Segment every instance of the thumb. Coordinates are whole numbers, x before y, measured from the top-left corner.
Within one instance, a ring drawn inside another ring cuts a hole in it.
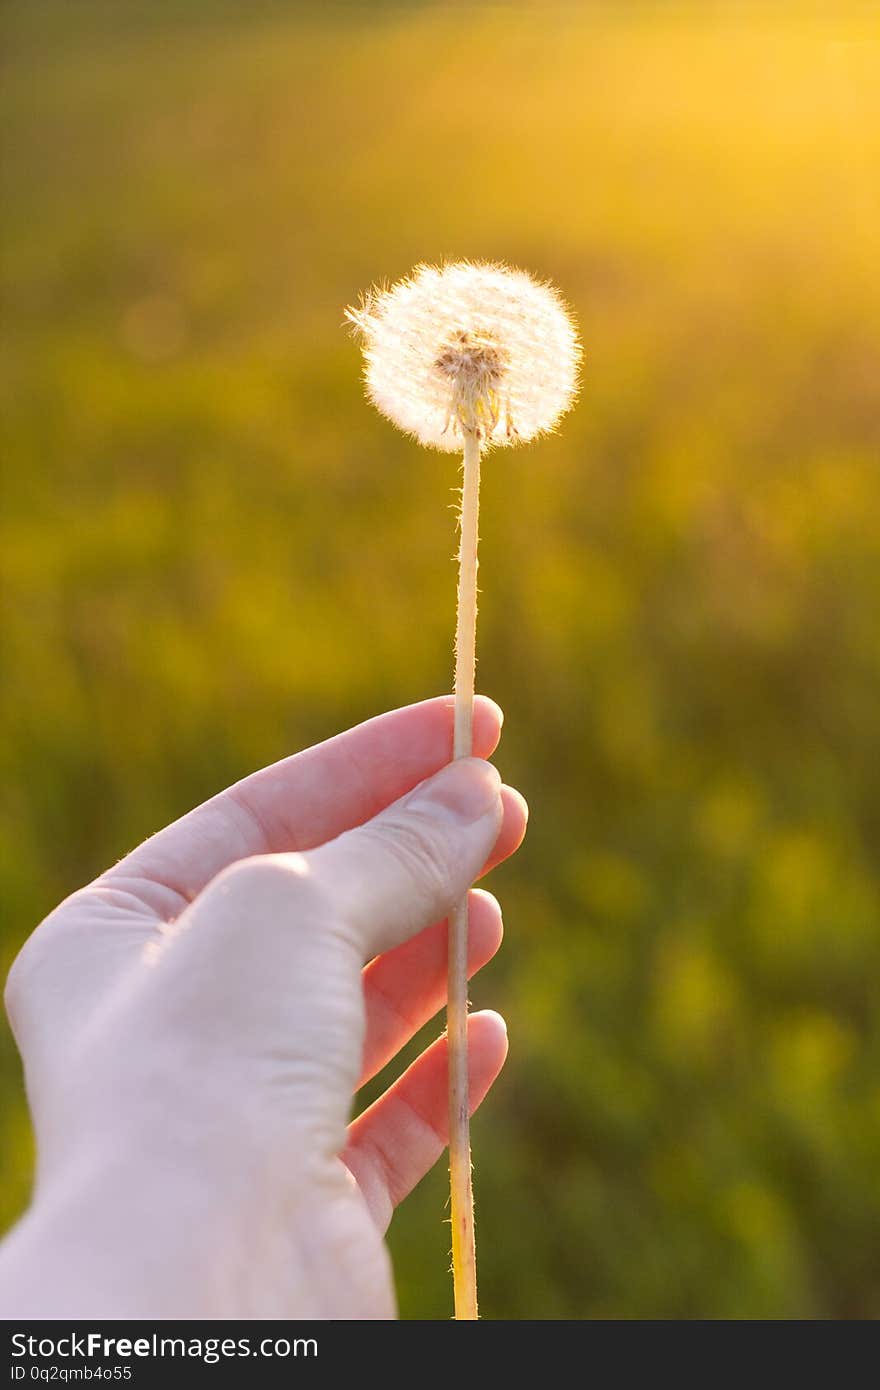
[[[475,758],[457,759],[362,826],[345,833],[305,856],[316,881],[336,904],[341,921],[351,930],[365,959],[387,951],[447,914],[480,872],[498,836],[503,816],[500,794],[501,780],[494,766]]]

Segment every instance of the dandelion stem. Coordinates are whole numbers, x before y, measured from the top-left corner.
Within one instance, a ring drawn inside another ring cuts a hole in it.
[[[468,1004],[467,991],[468,910],[467,897],[457,904],[449,920],[448,967],[448,1029],[450,1166],[453,1279],[456,1320],[477,1319],[477,1300],[473,1201],[469,1125],[469,1096],[467,1031]],[[455,662],[454,758],[471,756],[475,678],[480,461],[481,443],[476,430],[465,432],[460,537]]]

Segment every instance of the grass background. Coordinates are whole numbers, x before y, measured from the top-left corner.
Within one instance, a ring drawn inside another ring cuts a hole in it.
[[[513,1037],[508,1071],[475,1125],[482,1306],[488,1318],[880,1316],[880,618],[880,276],[880,39],[872,6],[170,3],[15,2],[2,15],[3,454],[0,508],[2,966],[46,909],[152,830],[245,772],[377,711],[450,688],[454,462],[416,449],[366,406],[341,310],[367,284],[447,256],[506,258],[556,280],[575,308],[588,350],[582,403],[555,440],[492,456],[485,469],[479,686],[507,709],[500,767],[533,807],[527,847],[491,884],[506,906],[507,948],[471,991],[475,1004],[503,1008]],[[450,1316],[443,1164],[396,1217],[391,1236],[405,1316]],[[32,1154],[16,1054],[6,1031],[0,1045],[0,1217],[11,1223],[27,1199]]]

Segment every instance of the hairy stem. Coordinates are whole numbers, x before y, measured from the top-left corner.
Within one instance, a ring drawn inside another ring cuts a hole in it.
[[[448,973],[448,1030],[450,1163],[452,1246],[455,1316],[459,1320],[477,1319],[477,1301],[473,1201],[469,1125],[469,1098],[467,1032],[468,1001],[467,992],[468,912],[466,898],[457,904],[449,920]],[[476,431],[465,433],[460,538],[455,663],[454,757],[471,756],[473,746],[473,710],[475,679],[480,459],[480,441]]]

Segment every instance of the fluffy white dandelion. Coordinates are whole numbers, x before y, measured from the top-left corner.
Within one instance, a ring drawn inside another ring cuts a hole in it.
[[[439,267],[422,266],[390,289],[368,291],[358,308],[347,308],[346,315],[363,337],[367,393],[380,412],[423,444],[446,451],[464,451],[455,656],[454,757],[471,755],[476,646],[479,493],[481,452],[492,446],[516,444],[550,431],[574,401],[581,353],[576,331],[558,292],[521,271],[497,264],[460,262]],[[476,1276],[469,1125],[467,1039],[467,899],[457,905],[449,922],[448,1023],[450,1163],[453,1273],[456,1319],[477,1318]]]
[[[484,447],[524,442],[552,430],[572,402],[577,384],[580,348],[573,324],[557,290],[522,271],[496,264],[462,262],[439,267],[423,266],[387,291],[369,291],[360,307],[346,313],[363,335],[367,392],[379,411],[425,445],[451,452],[459,451],[467,434],[476,431]]]

